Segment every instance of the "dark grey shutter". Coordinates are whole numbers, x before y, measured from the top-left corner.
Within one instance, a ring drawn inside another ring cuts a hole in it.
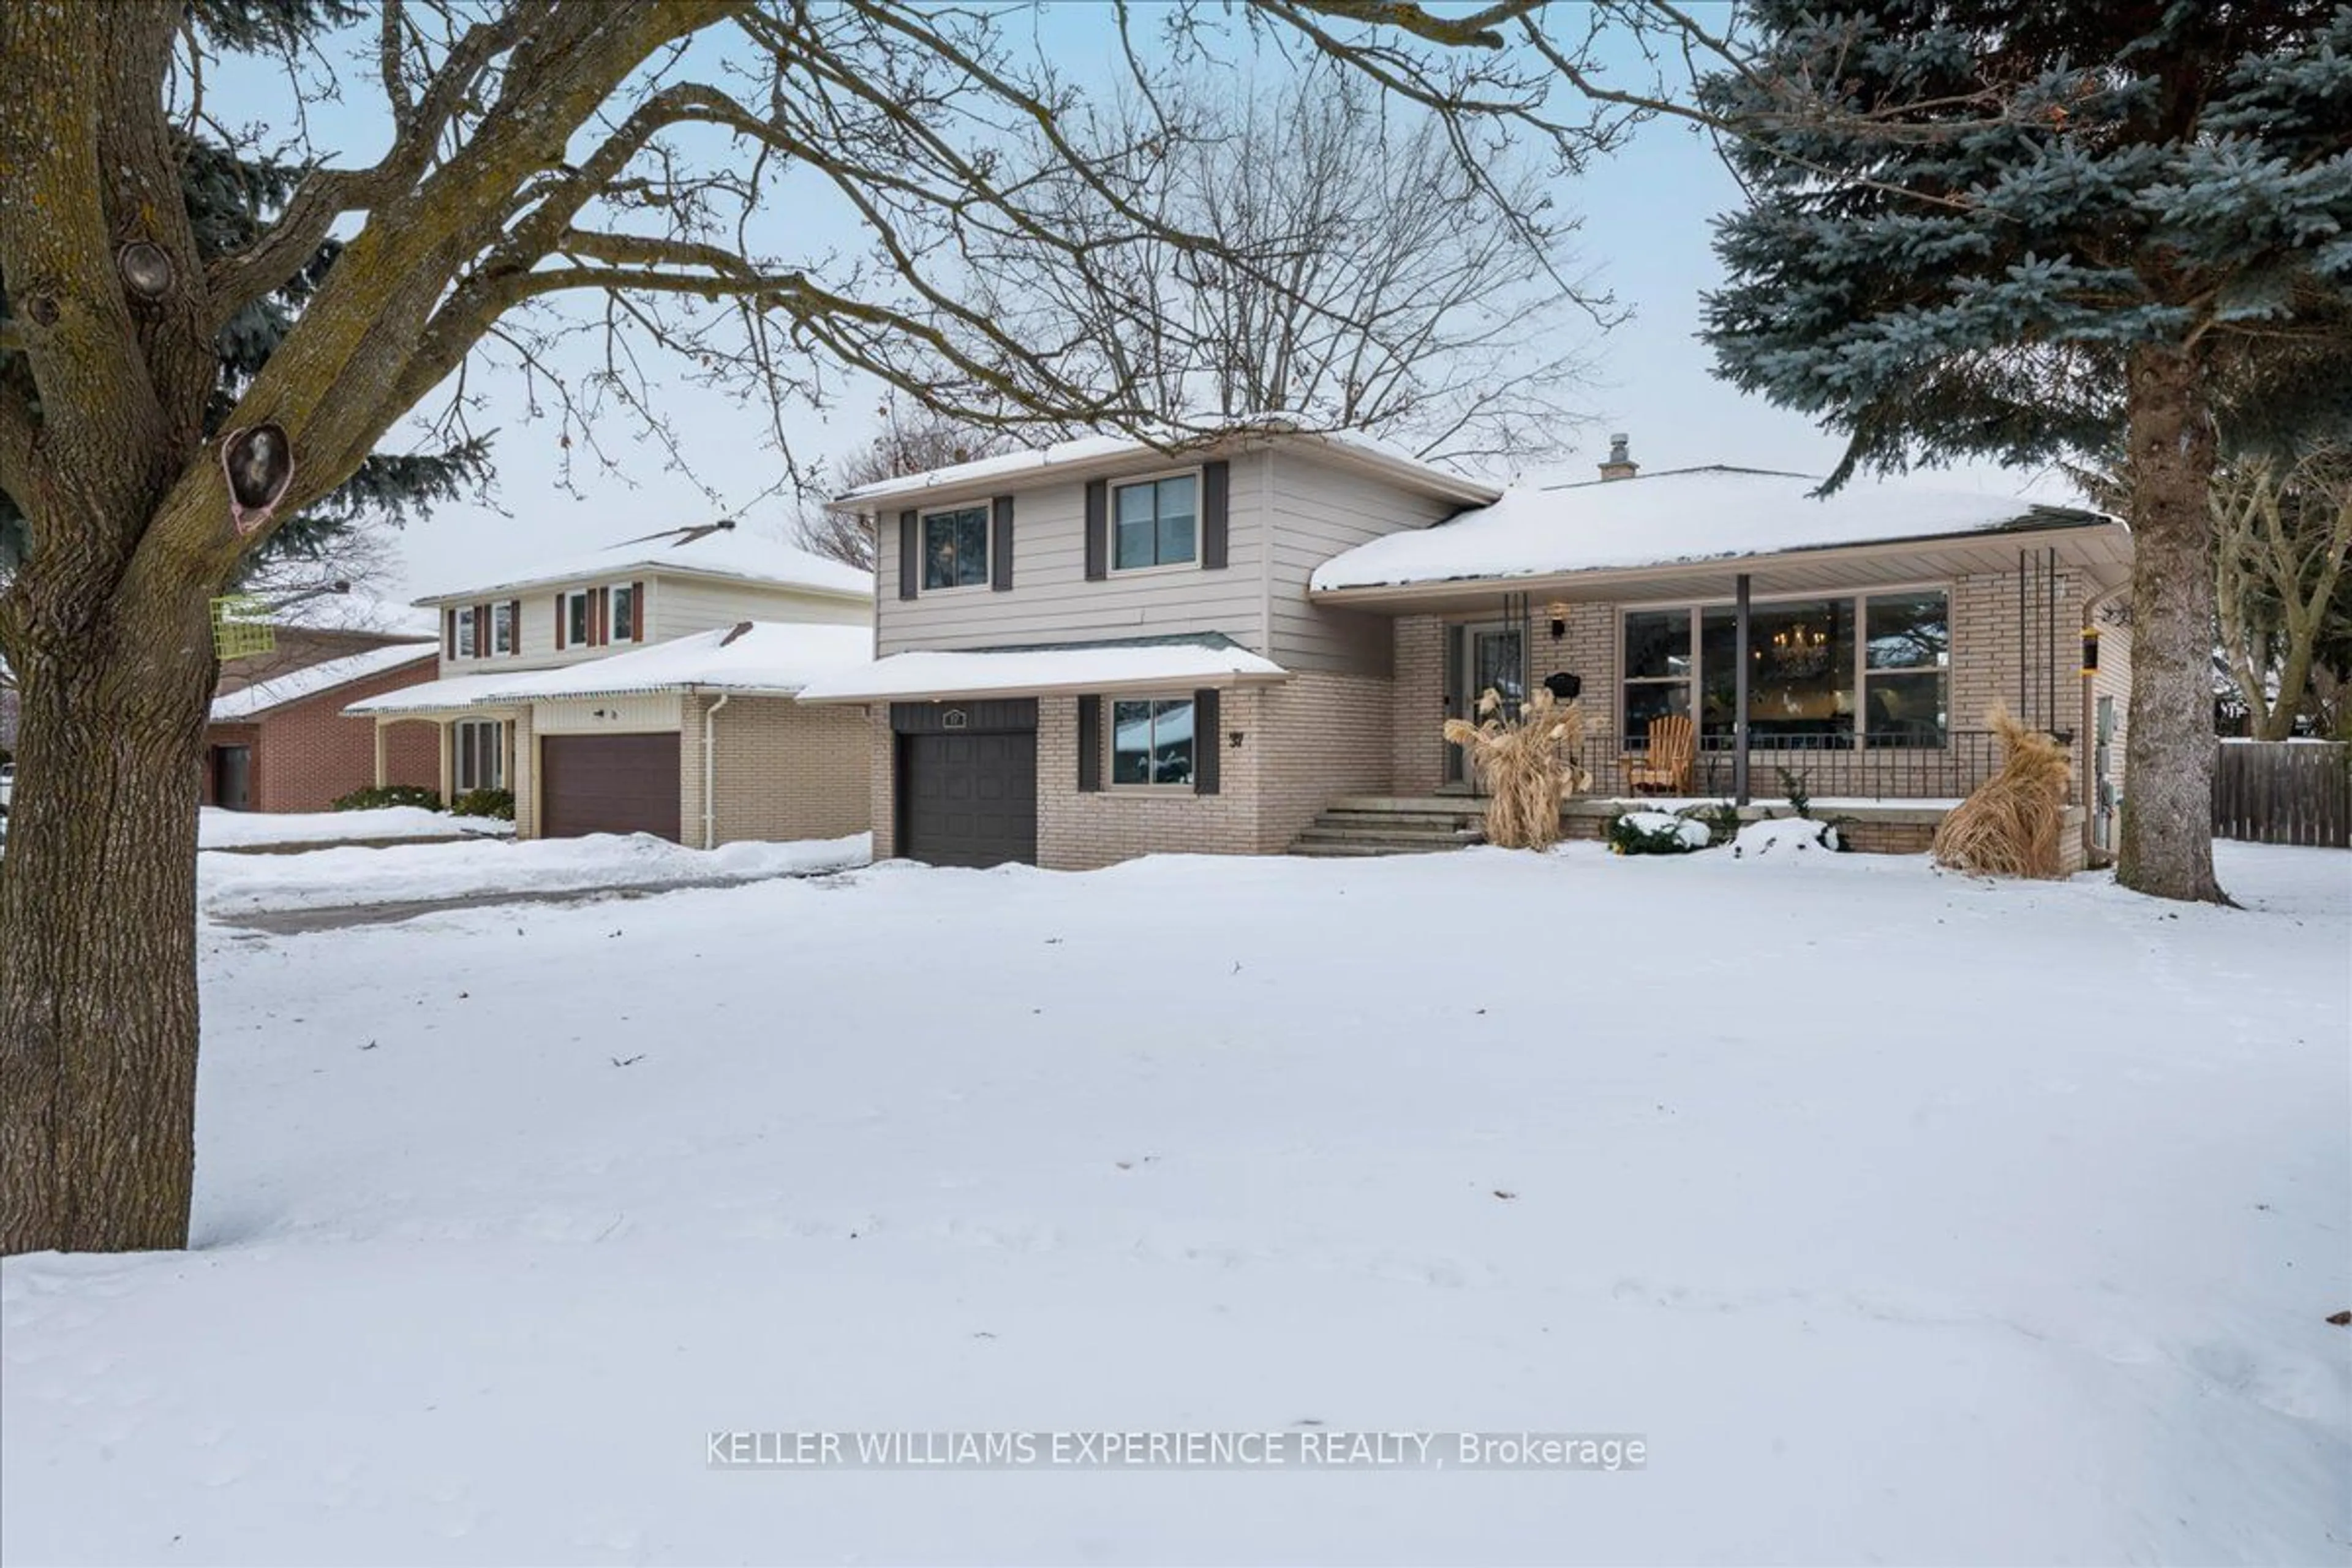
[[[1000,496],[992,500],[992,534],[991,542],[991,562],[992,587],[993,591],[1010,591],[1013,586],[1014,501],[1012,496]]]
[[[1081,792],[1099,792],[1102,788],[1102,698],[1098,695],[1082,695],[1077,700],[1077,789]]]
[[[1108,489],[1107,480],[1097,480],[1087,484],[1085,495],[1085,575],[1087,580],[1103,580],[1108,576]]]
[[[1218,459],[1203,464],[1201,490],[1201,565],[1205,569],[1225,569],[1228,562],[1229,463]]]
[[[444,614],[445,639],[445,658],[454,660],[457,654],[457,610],[453,607],[445,607]]]
[[[904,510],[899,515],[899,573],[898,597],[904,601],[917,598],[920,575],[920,534],[919,514],[912,510]]]
[[[1211,795],[1220,794],[1220,758],[1223,732],[1220,721],[1220,692],[1214,689],[1200,689],[1193,693],[1193,765],[1196,795]]]

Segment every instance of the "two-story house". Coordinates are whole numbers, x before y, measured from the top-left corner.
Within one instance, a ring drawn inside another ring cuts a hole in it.
[[[430,726],[436,738],[441,793],[452,797],[482,788],[512,792],[519,837],[566,837],[595,832],[644,832],[705,847],[733,840],[842,837],[866,827],[866,729],[853,714],[802,708],[794,700],[806,679],[871,657],[872,589],[868,574],[722,523],[666,531],[514,577],[427,595],[417,602],[437,615],[441,633],[436,679],[350,704],[347,712],[374,721],[381,759],[402,730]]]
[[[2098,735],[2097,765],[2111,766],[2128,676],[2128,628],[2101,622],[2128,577],[2129,539],[2120,522],[2095,512],[1859,481],[1823,500],[1806,477],[1713,468],[1643,477],[1620,445],[1595,482],[1507,490],[1349,437],[1260,430],[1170,455],[1132,441],[1097,437],[861,487],[835,504],[881,519],[876,662],[811,683],[804,702],[865,704],[871,722],[875,849],[940,863],[1083,868],[1154,851],[1247,853],[1354,846],[1345,829],[1317,825],[1328,807],[1373,816],[1372,847],[1438,816],[1475,822],[1476,781],[1441,729],[1491,688],[1516,702],[1540,682],[1583,702],[1589,731],[1582,762],[1603,796],[1623,788],[1623,763],[1679,724],[1693,755],[1674,775],[1677,795],[1719,798],[1779,794],[1779,769],[1879,820],[1850,835],[1867,848],[1923,848],[1937,819],[1998,763],[1981,716],[1995,697],[2052,731]],[[2106,658],[2096,675],[2078,674],[2077,655],[2104,628]],[[2084,800],[2112,805],[2112,773]]]

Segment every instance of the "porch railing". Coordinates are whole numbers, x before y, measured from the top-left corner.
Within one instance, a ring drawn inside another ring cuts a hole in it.
[[[1862,745],[1850,734],[1796,735],[1750,739],[1750,797],[1771,800],[1787,796],[1781,769],[1797,777],[1805,794],[1813,798],[1885,801],[1955,799],[1966,796],[1998,770],[2000,759],[2000,739],[1990,731],[1950,731],[1938,746],[1884,739]],[[1622,759],[1642,754],[1645,743],[1606,735],[1585,738],[1578,758],[1592,780],[1585,794],[1602,797],[1631,795]],[[1703,736],[1692,765],[1689,796],[1727,800],[1733,794],[1735,742],[1727,735]],[[2061,731],[2057,738],[2071,746],[2072,735]],[[2080,799],[2079,784],[2069,799]]]

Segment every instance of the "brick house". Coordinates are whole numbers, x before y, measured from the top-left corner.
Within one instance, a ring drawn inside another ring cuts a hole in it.
[[[347,702],[428,680],[433,673],[431,643],[369,633],[289,627],[278,629],[272,651],[227,660],[210,710],[201,797],[204,804],[229,809],[274,813],[321,811],[377,777],[372,727],[342,714]],[[431,786],[436,780],[430,750],[404,745],[388,759],[382,781]]]
[[[871,658],[873,587],[867,573],[719,524],[664,531],[541,569],[426,596],[442,638],[427,681],[347,704],[353,720],[372,723],[387,771],[399,746],[422,746],[446,795],[488,787],[513,792],[519,837],[641,831],[705,848],[737,840],[844,837],[867,826],[866,732],[861,717],[794,700],[805,679]]]
[[[1440,729],[1490,688],[1516,702],[1540,682],[1580,696],[1595,801],[1570,806],[1570,832],[1598,832],[1657,718],[1685,715],[1696,731],[1691,797],[1755,799],[1779,793],[1780,768],[1855,818],[1857,847],[1912,850],[1998,761],[1981,716],[1997,696],[2034,724],[2098,743],[2078,748],[2077,839],[2088,848],[2111,828],[2129,668],[2128,627],[2110,622],[2129,570],[2129,535],[2099,512],[1859,481],[1823,501],[1807,477],[1714,468],[1643,477],[1621,445],[1595,482],[1506,490],[1349,438],[1260,430],[1171,456],[1134,442],[1097,437],[860,488],[835,504],[881,517],[876,663],[812,683],[803,700],[867,708],[877,853],[964,865],[1014,860],[1076,869],[1158,851],[1244,853],[1371,847],[1410,836],[1379,827],[1475,823],[1477,784]],[[2096,675],[2078,674],[2086,629],[2103,631]]]

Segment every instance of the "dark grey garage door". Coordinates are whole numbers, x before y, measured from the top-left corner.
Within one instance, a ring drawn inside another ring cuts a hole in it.
[[[541,834],[552,838],[598,833],[647,833],[676,841],[680,837],[679,735],[663,734],[551,736],[541,738]]]
[[[900,855],[937,865],[983,867],[1010,862],[1034,863],[1036,853],[1036,751],[1033,704],[980,704],[965,721],[996,720],[1009,726],[1003,729],[940,728],[924,732],[899,732]],[[912,723],[938,723],[946,713],[919,713]],[[1028,728],[1008,727],[1025,719]]]

